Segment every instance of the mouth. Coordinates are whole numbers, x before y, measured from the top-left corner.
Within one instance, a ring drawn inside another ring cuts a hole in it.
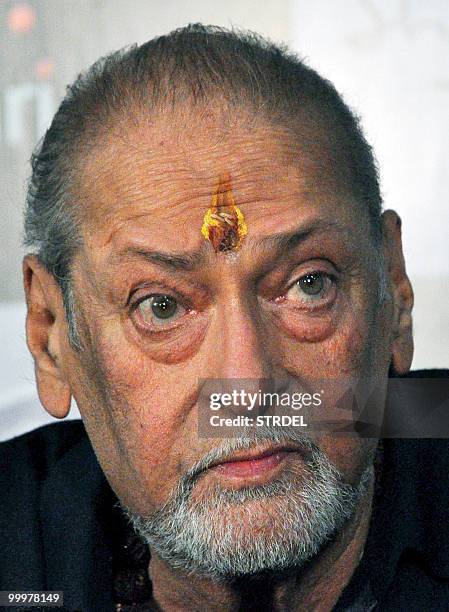
[[[303,453],[296,447],[283,445],[283,446],[270,447],[262,450],[258,448],[235,454],[215,462],[210,465],[207,469],[220,476],[235,479],[240,479],[242,478],[256,480],[267,476],[277,471],[286,459],[294,454],[298,455]]]

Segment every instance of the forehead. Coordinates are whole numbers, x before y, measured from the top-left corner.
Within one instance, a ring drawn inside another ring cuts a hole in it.
[[[232,192],[237,205],[243,210],[251,233],[263,236],[288,230],[298,224],[298,214],[305,220],[319,215],[329,221],[338,216],[349,223],[355,212],[349,191],[333,170],[336,164],[335,154],[318,136],[298,138],[285,128],[239,123],[224,125],[214,116],[204,116],[194,121],[184,122],[162,118],[151,124],[120,126],[111,131],[106,142],[94,146],[83,166],[80,183],[85,224],[90,241],[101,248],[126,238],[130,233],[145,240],[151,230],[151,239],[158,242],[157,246],[183,250],[197,248],[201,241],[200,227],[205,213],[209,207],[220,176],[229,175]]]

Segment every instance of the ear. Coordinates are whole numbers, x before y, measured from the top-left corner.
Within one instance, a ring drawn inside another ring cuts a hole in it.
[[[404,374],[410,369],[413,356],[412,311],[414,298],[411,284],[405,270],[405,263],[402,249],[401,230],[401,221],[396,212],[387,209],[382,215],[384,251],[393,302],[393,317],[391,333],[391,360],[393,368],[398,374]]]
[[[71,396],[70,387],[64,375],[61,340],[66,332],[65,316],[61,292],[54,277],[39,261],[36,255],[27,255],[23,262],[23,273],[27,307],[26,332],[28,347],[34,358],[36,379],[39,397],[42,404],[51,415],[57,418],[64,418],[69,413]]]

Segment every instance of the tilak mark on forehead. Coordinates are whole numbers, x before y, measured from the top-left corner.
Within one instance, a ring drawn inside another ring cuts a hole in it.
[[[213,195],[211,204],[204,217],[201,231],[206,240],[210,241],[216,253],[217,252],[235,251],[240,248],[242,242],[248,230],[245,221],[243,213],[236,204],[232,193],[230,173],[220,175],[217,187]]]

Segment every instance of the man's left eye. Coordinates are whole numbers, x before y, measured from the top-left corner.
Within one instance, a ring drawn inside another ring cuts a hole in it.
[[[142,300],[138,305],[136,309],[138,310],[144,322],[151,325],[158,326],[171,323],[180,317],[186,312],[185,308],[180,305],[177,299],[172,296],[164,294],[154,294]]]
[[[314,272],[305,275],[298,279],[290,288],[284,296],[289,299],[306,303],[316,302],[327,298],[334,285],[334,281],[328,274],[321,272]]]

